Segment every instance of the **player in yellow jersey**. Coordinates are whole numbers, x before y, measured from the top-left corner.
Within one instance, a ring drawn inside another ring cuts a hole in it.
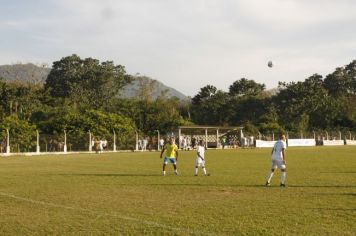
[[[160,154],[160,158],[164,157],[163,156],[164,151],[165,153],[165,154],[163,166],[163,174],[165,177],[166,173],[165,169],[168,162],[169,162],[173,164],[175,174],[178,175],[177,167],[178,153],[178,147],[175,143],[175,141],[174,137],[171,137],[168,143],[164,145],[164,146]]]

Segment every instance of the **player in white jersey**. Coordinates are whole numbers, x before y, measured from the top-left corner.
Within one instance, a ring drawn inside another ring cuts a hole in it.
[[[205,176],[209,176],[211,174],[208,174],[205,168],[205,147],[202,140],[200,140],[197,147],[197,153],[195,169],[195,176],[199,175],[198,174],[198,169],[200,165],[203,171]]]
[[[280,185],[281,187],[285,187],[286,171],[286,156],[285,152],[286,148],[286,139],[285,135],[281,134],[279,139],[275,144],[272,150],[272,164],[271,171],[268,176],[266,183],[266,186],[270,186],[270,183],[272,178],[274,174],[275,169],[277,169],[277,168],[281,170]]]

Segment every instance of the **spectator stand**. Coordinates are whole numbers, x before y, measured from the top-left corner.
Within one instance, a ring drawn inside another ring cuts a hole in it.
[[[199,140],[203,140],[207,148],[214,148],[218,149],[225,148],[229,147],[230,148],[234,147],[240,141],[243,127],[235,127],[231,126],[227,127],[221,126],[201,126],[196,125],[192,126],[178,126],[178,143],[179,149],[184,150],[188,150],[196,148],[196,146]]]

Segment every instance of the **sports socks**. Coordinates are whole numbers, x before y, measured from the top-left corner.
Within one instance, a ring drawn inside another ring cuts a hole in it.
[[[268,177],[267,182],[270,183],[272,178],[274,174],[275,173],[271,171]]]
[[[286,174],[285,170],[284,172],[281,172],[280,182],[281,184],[285,184]]]

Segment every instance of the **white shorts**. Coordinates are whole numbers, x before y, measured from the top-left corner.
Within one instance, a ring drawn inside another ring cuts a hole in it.
[[[200,166],[204,167],[205,165],[205,160],[204,160],[199,157],[197,157],[196,160],[196,166]]]
[[[272,164],[271,169],[275,169],[277,168],[282,170],[286,169],[286,165],[284,164],[283,160],[273,160],[272,158]]]

